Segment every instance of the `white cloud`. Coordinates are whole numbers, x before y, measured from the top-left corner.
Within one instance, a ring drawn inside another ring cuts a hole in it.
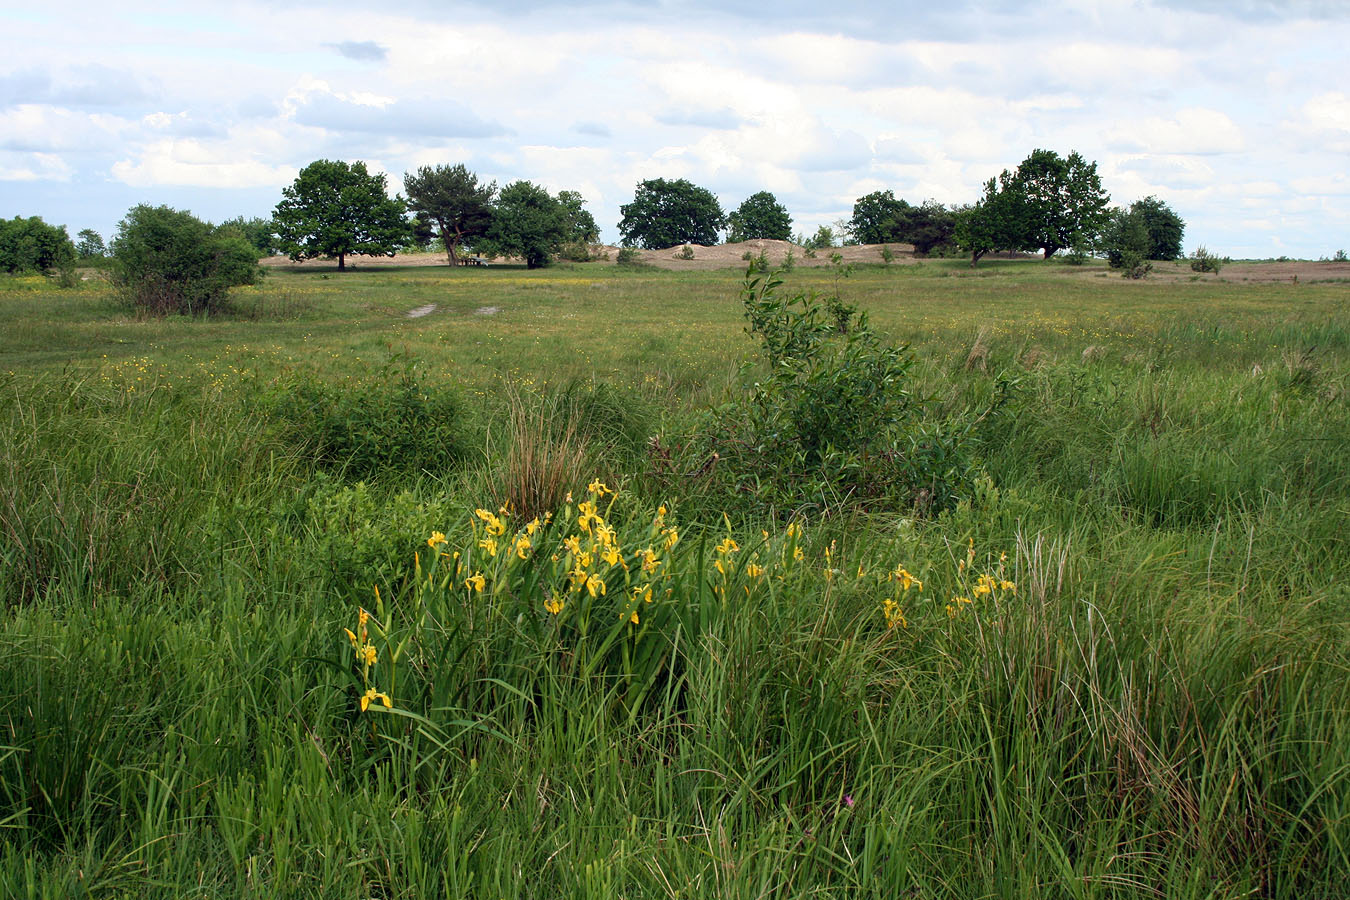
[[[1140,120],[1118,121],[1106,131],[1105,138],[1112,147],[1127,151],[1142,151],[1158,154],[1213,154],[1241,152],[1246,144],[1241,130],[1225,112],[1203,108],[1179,109],[1172,118],[1152,117]]]
[[[53,154],[36,152],[30,153],[19,153],[0,151],[0,181],[69,181],[74,171],[62,158]]]
[[[289,165],[271,165],[255,159],[241,158],[240,148],[229,144],[212,145],[193,139],[171,139],[152,142],[142,149],[137,160],[123,159],[112,164],[111,172],[115,179],[137,187],[171,185],[228,188],[282,187],[294,180],[298,169]]]

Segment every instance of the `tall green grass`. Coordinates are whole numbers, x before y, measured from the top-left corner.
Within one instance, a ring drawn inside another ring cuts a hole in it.
[[[984,475],[943,515],[871,506],[784,531],[782,511],[726,519],[696,469],[662,470],[663,456],[705,406],[740,388],[734,364],[748,349],[735,303],[736,274],[564,269],[549,273],[361,272],[349,281],[283,273],[262,288],[305,298],[301,317],[134,323],[99,301],[28,289],[0,292],[5,377],[0,384],[0,679],[0,895],[22,897],[828,896],[1190,898],[1339,896],[1350,870],[1345,840],[1350,746],[1347,357],[1345,301],[1325,286],[1097,284],[1026,264],[993,267],[979,279],[926,262],[923,268],[858,270],[843,286],[882,326],[915,346],[914,390],[943,415],[976,414],[1011,383],[1010,402],[970,446]],[[305,407],[317,415],[354,408],[396,353],[455,398],[455,452],[442,461],[409,442],[396,466],[335,466],[320,433],[278,413],[277,399],[293,384],[349,403]],[[601,508],[629,567],[591,562],[606,592],[575,591],[564,546],[595,476],[619,492]],[[362,667],[343,629],[358,630],[358,607],[370,610],[377,663]],[[649,543],[663,558],[652,604],[632,600]],[[524,555],[506,555],[518,528],[547,511],[554,517]],[[663,503],[680,539],[668,549],[651,523]],[[508,523],[490,557],[480,507]],[[434,297],[444,318],[399,318]],[[984,572],[1016,587],[975,592]],[[904,591],[897,567],[923,582]]]

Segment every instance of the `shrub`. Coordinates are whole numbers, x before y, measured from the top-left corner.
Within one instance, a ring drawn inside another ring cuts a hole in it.
[[[1338,249],[1331,260],[1337,262],[1344,262],[1350,259],[1344,249]]]
[[[216,228],[189,213],[162,206],[139,205],[130,210],[119,226],[119,233],[112,243],[114,261],[113,281],[129,304],[152,315],[183,314],[210,314],[222,311],[227,304],[229,287],[256,283],[262,276],[255,247],[234,228]]]
[[[617,251],[616,258],[616,263],[621,266],[637,268],[644,267],[649,265],[643,257],[641,251],[634,248],[622,248]]]
[[[695,258],[695,253],[693,247],[686,243],[675,257],[684,260],[691,260]]]
[[[1191,259],[1191,267],[1193,271],[1204,273],[1218,273],[1222,265],[1222,261],[1217,257],[1209,253],[1202,244],[1194,253]]]
[[[308,381],[286,384],[272,404],[272,412],[290,442],[311,449],[320,463],[352,480],[367,479],[385,473],[404,474],[422,471],[439,472],[459,464],[474,443],[466,432],[466,417],[456,395],[443,386],[426,382],[411,360],[399,368],[397,357],[384,366],[376,378],[353,385]]]

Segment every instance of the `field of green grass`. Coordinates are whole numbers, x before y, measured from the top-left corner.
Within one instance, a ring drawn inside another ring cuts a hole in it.
[[[1345,284],[1138,280],[1032,261],[927,261],[914,265],[788,271],[785,289],[839,294],[913,355],[906,382],[924,429],[951,435],[950,502],[926,502],[924,492],[757,494],[714,432],[749,408],[738,403],[769,372],[746,328],[739,270],[682,272],[585,264],[540,270],[424,267],[278,268],[220,319],[136,318],[97,279],[64,291],[40,278],[0,279],[0,897],[381,897],[1297,898],[1343,896],[1350,874],[1350,294]]]

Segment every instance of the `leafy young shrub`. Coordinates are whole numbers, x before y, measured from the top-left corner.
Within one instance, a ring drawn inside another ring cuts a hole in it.
[[[695,252],[690,244],[685,244],[676,255],[676,258],[684,260],[691,260],[695,258]]]
[[[641,252],[634,248],[622,248],[617,251],[616,258],[616,263],[621,266],[628,267],[643,267],[648,265],[644,259]]]
[[[897,442],[915,407],[905,383],[913,360],[906,346],[890,346],[870,329],[866,317],[835,298],[823,300],[813,293],[782,296],[778,290],[783,281],[775,274],[760,274],[751,269],[741,292],[750,334],[758,338],[769,370],[740,401],[713,412],[715,441],[739,492],[749,491],[774,504],[794,506],[819,498],[871,495],[893,488],[901,470],[894,464]]]
[[[457,396],[445,387],[427,383],[411,361],[396,371],[397,357],[372,380],[350,385],[307,380],[283,386],[283,393],[272,403],[272,414],[281,422],[284,434],[294,443],[312,449],[320,463],[352,480],[367,479],[386,473],[438,472],[453,467],[466,457],[473,442],[466,433],[466,417]]]
[[[140,205],[131,209],[119,226],[119,233],[111,245],[114,259],[113,281],[129,304],[152,315],[183,314],[212,314],[223,310],[227,303],[229,287],[256,283],[262,276],[256,249],[234,229],[218,229],[186,212],[163,206]]]
[[[1216,274],[1220,271],[1222,264],[1221,259],[1209,253],[1202,244],[1195,251],[1191,260],[1191,267],[1193,271],[1204,273],[1212,273]]]

